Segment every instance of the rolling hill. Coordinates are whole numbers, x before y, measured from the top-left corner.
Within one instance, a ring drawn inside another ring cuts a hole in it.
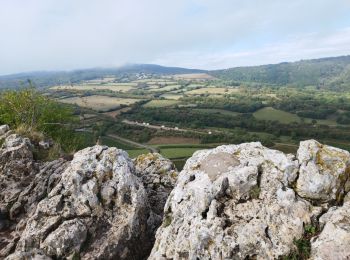
[[[311,85],[323,88],[330,88],[334,90],[350,89],[350,56],[342,56],[340,57],[336,57],[308,60],[304,60],[296,62],[284,63],[269,65],[246,67],[239,67],[221,70],[210,71],[210,74],[220,79],[238,82],[266,84],[279,86],[284,85],[290,85],[302,87]]]
[[[206,71],[195,69],[189,69],[177,67],[168,67],[151,64],[131,64],[115,68],[98,68],[67,71],[52,71],[34,72],[14,74],[10,75],[0,76],[0,88],[12,88],[19,87],[23,85],[28,85],[28,80],[34,83],[35,86],[40,87],[52,86],[59,84],[68,84],[78,82],[82,80],[89,80],[109,76],[123,77],[128,75],[146,73],[144,74],[163,75],[180,74],[201,73]]]
[[[236,83],[244,83],[252,85],[266,85],[279,87],[288,85],[297,87],[314,86],[318,88],[337,90],[350,90],[350,55],[348,56],[334,57],[299,61],[248,67],[238,67],[226,69],[209,71],[176,67],[168,67],[151,64],[133,64],[115,68],[98,68],[67,71],[55,71],[23,73],[3,76],[0,76],[0,88],[6,88],[17,87],[23,85],[27,85],[29,79],[38,87],[43,87],[61,84],[66,84],[75,83],[84,80],[89,80],[109,76],[115,76],[120,78],[141,73],[157,75],[185,74],[194,73],[206,73],[219,79]]]

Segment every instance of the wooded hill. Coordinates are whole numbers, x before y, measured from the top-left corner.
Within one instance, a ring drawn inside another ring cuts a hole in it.
[[[278,86],[291,85],[300,87],[311,86],[315,86],[319,88],[323,88],[335,90],[341,90],[350,89],[350,56],[343,56],[339,57],[325,58],[309,60],[304,60],[296,62],[284,63],[269,65],[246,67],[239,67],[221,70],[211,71],[210,74],[221,79],[242,83],[256,83],[266,85],[274,85]]]

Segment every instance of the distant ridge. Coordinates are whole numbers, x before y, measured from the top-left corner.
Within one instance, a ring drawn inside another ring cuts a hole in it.
[[[130,64],[119,67],[113,68],[96,68],[67,71],[41,71],[22,73],[0,76],[0,88],[8,88],[19,87],[22,85],[28,85],[28,80],[32,81],[37,87],[42,87],[60,84],[67,84],[77,82],[83,80],[88,80],[113,75],[118,77],[128,74],[134,74],[141,73],[159,75],[184,74],[195,73],[201,73],[206,72],[205,70],[181,68],[179,67],[169,67],[152,64]]]
[[[230,80],[238,82],[265,84],[278,85],[276,86],[290,85],[302,87],[311,85],[320,87],[321,88],[330,88],[335,90],[350,89],[350,56],[341,56],[339,57],[333,57],[307,60],[303,60],[295,62],[285,62],[277,64],[273,64],[247,67],[238,67],[227,69],[211,71],[210,74],[218,78],[225,80]]]
[[[333,57],[296,61],[298,62],[285,62],[277,64],[273,64],[245,67],[237,67],[225,69],[209,71],[196,69],[190,69],[178,67],[169,67],[153,64],[130,64],[115,68],[96,68],[67,71],[44,71],[14,74],[10,75],[0,76],[0,88],[11,88],[26,85],[29,79],[38,87],[43,87],[61,84],[68,84],[78,82],[82,80],[88,80],[113,75],[119,77],[126,75],[141,73],[159,75],[183,74],[198,73],[207,73],[219,79],[239,83],[245,83],[253,86],[260,85],[265,85],[278,87],[283,86],[292,86],[299,87],[314,86],[321,88],[336,90],[350,90],[350,56],[342,56],[338,57]]]

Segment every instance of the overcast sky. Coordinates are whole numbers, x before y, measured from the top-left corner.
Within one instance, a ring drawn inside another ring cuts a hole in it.
[[[82,68],[118,66],[127,63],[154,63],[162,65],[209,69],[262,64],[303,59],[350,54],[350,0],[168,0],[0,0],[0,75],[26,71],[45,70],[65,70]]]

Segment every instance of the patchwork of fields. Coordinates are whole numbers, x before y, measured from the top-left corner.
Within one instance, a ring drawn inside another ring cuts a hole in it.
[[[205,74],[188,74],[184,75],[150,76],[144,78],[119,79],[111,76],[103,78],[84,81],[75,84],[51,87],[49,91],[60,102],[78,106],[84,115],[79,118],[84,121],[84,128],[93,129],[105,129],[99,131],[104,135],[101,143],[126,150],[132,158],[155,149],[164,156],[173,160],[179,167],[183,166],[185,160],[198,150],[216,146],[220,144],[237,143],[249,141],[261,141],[266,145],[287,152],[295,152],[299,140],[305,139],[307,134],[317,135],[319,139],[324,136],[324,142],[335,144],[341,136],[350,135],[350,121],[343,120],[339,121],[339,117],[350,115],[348,111],[342,108],[330,109],[328,108],[338,104],[339,97],[337,93],[321,92],[304,93],[294,89],[282,90],[277,90],[273,88],[257,89],[235,84],[231,86]],[[314,112],[313,104],[308,104],[311,99],[318,104],[326,104],[324,109],[320,112],[328,115],[317,114],[317,119],[305,117]],[[122,135],[131,142],[123,143],[105,135],[106,131],[114,135]],[[350,143],[342,137],[341,147],[350,147]],[[297,98],[289,104],[284,104],[291,96]],[[125,125],[125,120],[137,123],[133,125]],[[305,102],[299,100],[302,95],[308,96]],[[344,94],[341,98],[350,100],[350,95]],[[95,141],[91,141],[89,145],[93,145]],[[137,143],[141,145],[131,145]]]

